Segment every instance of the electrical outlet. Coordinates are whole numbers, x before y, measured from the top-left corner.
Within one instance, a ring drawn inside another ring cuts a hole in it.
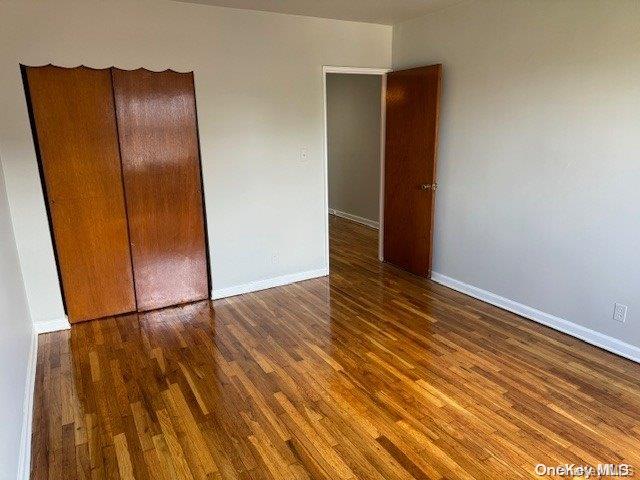
[[[279,263],[279,255],[276,253],[272,255],[271,260],[272,264],[274,264],[274,265]]]
[[[627,310],[627,306],[619,303],[615,303],[613,317],[613,319],[619,322],[624,323],[626,322]]]

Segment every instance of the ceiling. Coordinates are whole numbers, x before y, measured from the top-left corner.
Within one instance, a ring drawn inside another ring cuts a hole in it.
[[[392,25],[413,18],[421,16],[459,2],[462,0],[177,0],[187,3],[194,3],[235,8],[328,18]]]

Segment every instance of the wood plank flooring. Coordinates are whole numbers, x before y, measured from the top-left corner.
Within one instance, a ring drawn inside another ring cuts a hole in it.
[[[164,479],[466,479],[535,478],[534,465],[627,463],[640,467],[640,366],[577,340],[381,263],[376,260],[376,231],[331,216],[331,276],[228,299],[74,325],[71,331],[40,335],[32,446],[32,479],[115,478]]]

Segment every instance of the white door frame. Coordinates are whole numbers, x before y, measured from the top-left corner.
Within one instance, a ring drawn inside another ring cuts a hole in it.
[[[323,88],[324,110],[324,169],[325,197],[324,202],[325,224],[325,241],[327,265],[327,271],[329,268],[329,225],[328,218],[329,212],[328,193],[329,189],[328,180],[328,139],[327,108],[327,96],[326,79],[328,73],[372,75],[381,75],[381,85],[380,152],[379,214],[378,255],[379,260],[383,262],[383,230],[384,196],[384,150],[385,144],[386,84],[386,74],[393,70],[389,69],[353,67],[323,66]]]

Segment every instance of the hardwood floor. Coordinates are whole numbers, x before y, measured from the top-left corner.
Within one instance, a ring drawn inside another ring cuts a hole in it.
[[[532,478],[535,465],[626,463],[640,467],[640,366],[557,332],[376,261],[376,231],[331,216],[331,276],[227,299],[73,325],[73,330],[39,336],[31,478],[246,479],[347,479]]]

